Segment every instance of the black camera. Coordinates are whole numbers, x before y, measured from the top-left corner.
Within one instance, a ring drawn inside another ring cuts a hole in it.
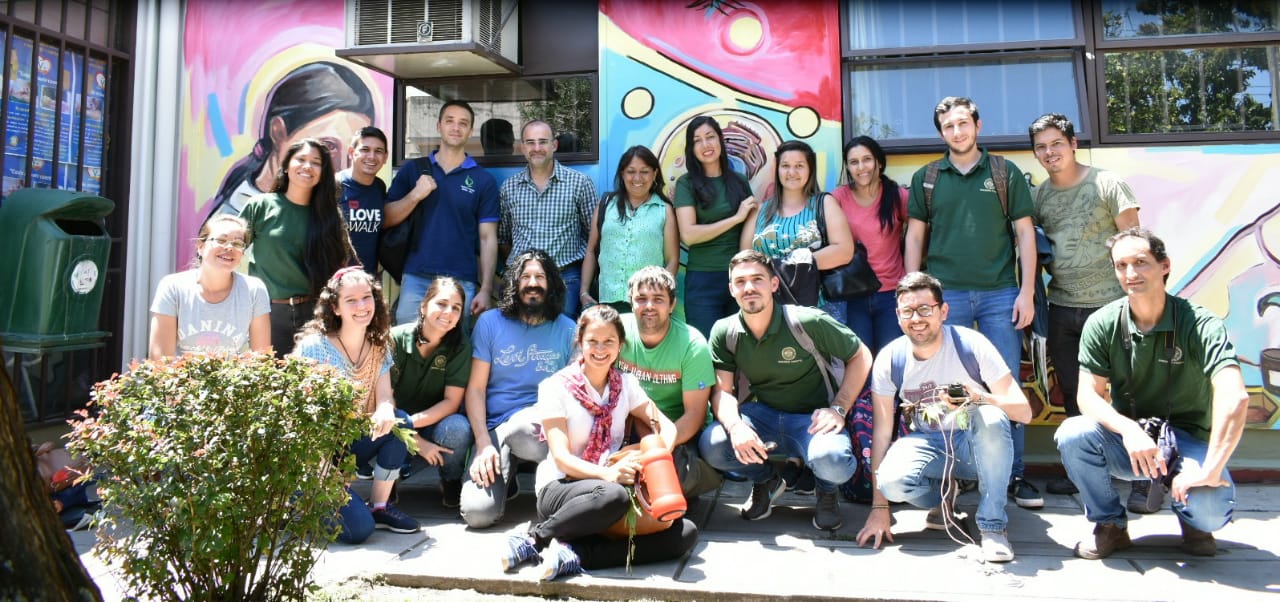
[[[956,383],[948,386],[947,389],[947,395],[954,399],[960,400],[961,399],[967,398],[968,394],[963,384]]]

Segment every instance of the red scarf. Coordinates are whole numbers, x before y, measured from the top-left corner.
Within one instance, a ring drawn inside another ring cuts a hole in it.
[[[563,377],[568,390],[576,401],[593,417],[593,421],[586,448],[581,456],[584,460],[596,464],[610,452],[612,419],[612,413],[619,400],[622,386],[621,374],[614,365],[610,367],[607,378],[608,397],[602,400],[604,405],[600,405],[593,401],[591,393],[592,387],[588,381],[582,368],[584,362],[580,360],[573,365],[573,369],[566,370]]]

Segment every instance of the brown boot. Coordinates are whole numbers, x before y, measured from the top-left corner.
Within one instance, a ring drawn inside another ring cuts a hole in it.
[[[1182,542],[1179,548],[1184,552],[1191,555],[1211,557],[1216,555],[1216,542],[1212,533],[1196,529],[1180,519],[1179,521],[1182,532]]]
[[[1080,558],[1093,560],[1106,558],[1116,551],[1130,548],[1132,544],[1126,528],[1113,524],[1097,524],[1093,532],[1094,536],[1093,541],[1083,540],[1077,543],[1074,552]]]

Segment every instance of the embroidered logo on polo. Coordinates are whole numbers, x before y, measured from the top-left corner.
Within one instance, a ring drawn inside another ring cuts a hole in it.
[[[432,368],[438,370],[443,370],[447,363],[446,357],[442,355],[437,355],[433,360],[432,364]]]
[[[794,364],[800,362],[797,359],[797,352],[795,348],[790,346],[787,346],[781,349],[779,363],[784,364]]]
[[[464,182],[460,185],[460,189],[468,193],[475,194],[474,181],[471,175],[467,175],[464,180]]]
[[[992,178],[986,178],[983,183],[983,188],[984,192],[996,192],[995,186]]]

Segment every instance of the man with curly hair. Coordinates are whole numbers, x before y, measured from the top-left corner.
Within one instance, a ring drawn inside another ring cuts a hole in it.
[[[566,287],[554,260],[544,251],[533,249],[521,253],[510,262],[504,278],[504,287],[498,307],[481,314],[475,325],[471,373],[465,395],[465,408],[475,439],[470,468],[465,477],[460,502],[462,519],[472,528],[485,528],[501,520],[507,500],[518,494],[518,483],[515,478],[517,460],[540,461],[547,455],[547,444],[539,438],[540,418],[534,410],[539,382],[565,366],[570,359],[575,323],[561,314],[566,296]]]

